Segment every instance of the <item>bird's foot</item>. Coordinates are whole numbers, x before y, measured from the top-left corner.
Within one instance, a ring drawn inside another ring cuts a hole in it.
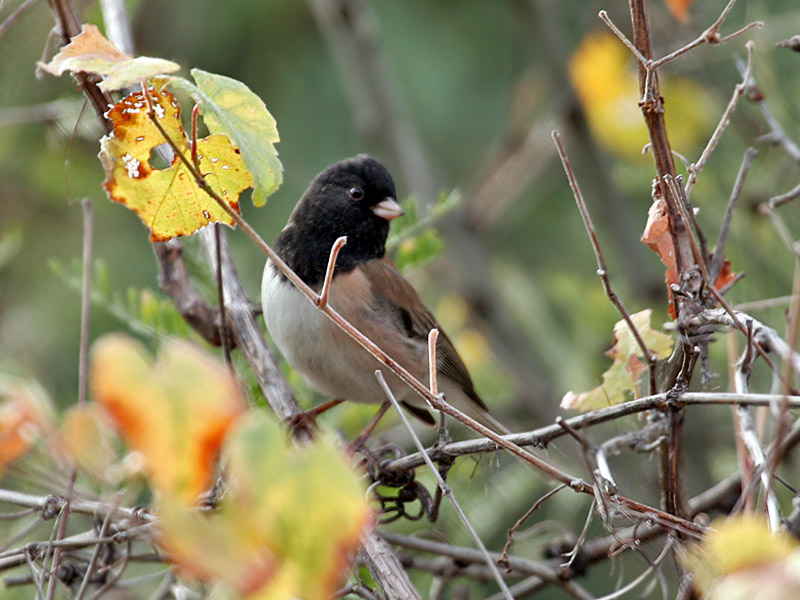
[[[358,451],[363,445],[372,433],[380,420],[385,414],[391,406],[391,402],[385,401],[376,414],[361,433],[349,444],[350,451],[354,453]]]
[[[323,403],[305,411],[292,415],[286,422],[293,432],[301,429],[305,429],[310,431],[314,431],[318,429],[316,422],[317,417],[328,410],[342,403],[344,399],[335,399]]]

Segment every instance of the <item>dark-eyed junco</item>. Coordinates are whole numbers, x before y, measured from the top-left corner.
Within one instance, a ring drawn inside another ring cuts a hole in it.
[[[477,393],[467,369],[452,343],[415,291],[385,254],[385,245],[391,220],[404,214],[396,199],[395,184],[387,169],[374,158],[364,154],[333,164],[316,176],[296,206],[274,246],[280,257],[314,290],[321,291],[332,244],[341,236],[347,236],[347,242],[339,254],[330,288],[329,303],[340,314],[422,382],[428,378],[427,337],[432,327],[440,330],[437,347],[439,387],[447,402],[498,433],[507,430],[488,413],[487,407]],[[316,308],[268,261],[265,267],[262,283],[263,314],[271,336],[289,363],[318,392],[335,398],[367,403],[382,403],[386,399],[373,372],[380,367],[397,399],[415,416],[433,426],[435,421],[423,399],[384,367]]]

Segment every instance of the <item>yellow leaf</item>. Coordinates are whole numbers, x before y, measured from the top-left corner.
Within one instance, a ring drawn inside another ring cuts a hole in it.
[[[105,188],[110,198],[127,206],[137,214],[151,231],[150,241],[163,241],[177,236],[190,234],[209,223],[220,222],[233,225],[234,221],[210,196],[198,186],[191,173],[177,155],[167,169],[154,169],[149,162],[155,147],[165,144],[165,139],[147,115],[148,104],[141,92],[136,92],[119,101],[107,114],[114,127],[113,133],[102,138],[100,156],[106,172]],[[252,185],[252,178],[243,166],[239,152],[224,135],[216,134],[197,141],[197,151],[200,171],[209,185],[238,213],[239,194]],[[164,130],[183,155],[191,161],[190,144],[180,122],[180,107],[171,93],[152,89],[147,92],[156,117]]]
[[[90,378],[93,397],[107,410],[128,446],[143,455],[149,480],[157,492],[181,504],[190,504],[209,486],[220,446],[229,428],[247,407],[235,381],[226,367],[218,361],[186,343],[171,340],[163,345],[155,363],[143,346],[127,336],[112,334],[99,339],[93,346]]]
[[[682,560],[692,573],[696,588],[702,593],[721,599],[746,598],[753,600],[760,598],[776,600],[782,596],[769,586],[770,579],[773,584],[780,582],[777,589],[792,590],[795,594],[800,593],[800,573],[797,568],[798,556],[797,542],[784,533],[771,534],[765,519],[761,515],[743,514],[737,516],[717,519],[711,525],[711,529],[701,543],[690,546],[682,553]],[[736,589],[742,592],[748,589],[748,595],[733,594]],[[790,595],[785,598],[798,597]]]
[[[628,49],[611,33],[601,31],[587,35],[573,54],[569,63],[570,77],[583,106],[593,133],[610,149],[620,155],[633,159],[641,159],[641,150],[649,140],[645,123],[638,105],[641,98],[636,63]],[[705,129],[712,126],[714,102],[702,86],[687,78],[662,77],[661,95],[665,98],[665,116],[673,148],[688,153],[706,134]]]
[[[122,52],[102,35],[96,26],[84,23],[81,33],[76,36],[47,64],[39,64],[42,68],[58,77],[65,72],[84,72],[103,76],[104,80],[99,84],[100,90],[113,91],[125,88],[140,82],[145,82],[159,75],[178,71],[181,67],[173,62],[161,59],[146,57],[133,58]]]
[[[182,571],[200,580],[220,582],[242,596],[261,600],[300,597],[309,600],[328,598],[338,587],[364,530],[373,521],[363,486],[349,459],[331,443],[323,439],[311,446],[300,448],[291,447],[283,430],[264,413],[252,411],[231,433],[224,453],[229,486],[214,514],[203,515],[168,502],[160,503],[159,542]]]
[[[76,406],[67,410],[63,417],[59,439],[62,452],[66,454],[68,459],[96,478],[101,480],[105,478],[110,467],[116,462],[118,458],[113,446],[115,438],[112,431],[95,404],[89,403],[83,406]]]
[[[625,319],[617,322],[614,327],[615,342],[612,348],[605,354],[615,361],[603,374],[603,384],[589,391],[580,393],[568,392],[563,398],[560,406],[565,409],[575,409],[583,411],[593,410],[624,402],[629,394],[634,397],[638,396],[637,382],[641,374],[647,370],[645,364],[642,363],[643,353]],[[662,332],[652,329],[650,321],[652,311],[648,309],[629,316],[649,350],[661,360],[671,354],[672,338]]]
[[[631,321],[639,333],[648,349],[660,359],[670,356],[672,345],[672,337],[657,330],[652,329],[651,322],[652,309],[646,309],[637,313],[630,315]],[[614,327],[615,344],[607,354],[613,358],[619,357],[625,359],[631,356],[643,356],[640,347],[627,323],[624,319],[617,322]]]

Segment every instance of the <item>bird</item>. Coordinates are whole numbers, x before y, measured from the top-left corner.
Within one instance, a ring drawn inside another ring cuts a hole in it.
[[[403,276],[385,252],[391,220],[403,215],[392,176],[384,165],[370,155],[360,154],[333,164],[317,175],[299,200],[273,247],[278,256],[309,286],[319,294],[323,285],[332,246],[340,236],[348,238],[338,256],[329,289],[328,304],[421,382],[428,378],[428,333],[435,328],[440,331],[437,344],[437,376],[439,389],[448,403],[499,434],[508,430],[494,418],[477,392],[466,366],[453,344],[414,288]],[[261,291],[263,315],[270,336],[291,367],[316,391],[331,398],[362,403],[383,403],[387,399],[374,374],[380,367],[391,390],[403,408],[431,427],[437,423],[425,400],[359,345],[308,300],[269,259],[264,268]]]

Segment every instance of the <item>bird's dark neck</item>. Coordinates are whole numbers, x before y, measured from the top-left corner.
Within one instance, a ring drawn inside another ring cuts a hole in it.
[[[305,283],[314,289],[319,290],[324,279],[331,248],[339,236],[320,230],[311,231],[291,223],[279,236],[274,245],[276,252]],[[367,236],[359,235],[360,232],[353,232],[348,235],[348,242],[341,250],[336,261],[335,274],[345,273],[353,270],[360,264],[369,260],[384,257],[386,236]],[[282,279],[286,279],[285,275],[279,272]]]

